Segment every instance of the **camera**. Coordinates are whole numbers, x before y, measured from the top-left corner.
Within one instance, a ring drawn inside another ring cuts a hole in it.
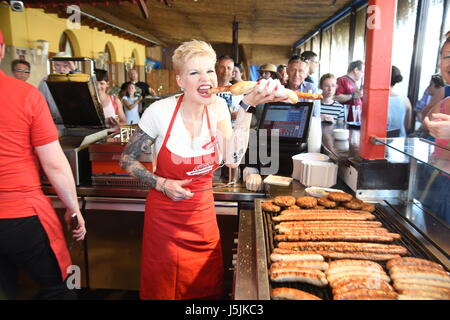
[[[22,1],[10,1],[11,10],[17,12],[23,12],[24,10],[24,5]]]

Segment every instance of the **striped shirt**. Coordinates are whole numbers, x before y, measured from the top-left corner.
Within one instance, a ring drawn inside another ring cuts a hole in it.
[[[344,114],[344,109],[343,105],[336,101],[332,101],[334,102],[331,104],[327,104],[321,103],[321,115],[331,115],[335,121],[338,120],[344,120],[345,112]]]

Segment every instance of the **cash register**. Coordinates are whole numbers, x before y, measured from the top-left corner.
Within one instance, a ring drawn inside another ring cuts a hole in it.
[[[313,102],[299,102],[296,104],[288,104],[281,102],[274,102],[265,104],[258,128],[258,164],[262,175],[274,174],[283,175],[291,175],[293,166],[292,163],[292,156],[306,150],[306,145],[313,108]]]

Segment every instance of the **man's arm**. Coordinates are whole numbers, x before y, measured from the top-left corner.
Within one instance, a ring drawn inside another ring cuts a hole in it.
[[[45,173],[55,190],[60,200],[63,202],[67,209],[65,219],[70,227],[70,217],[72,213],[77,213],[77,217],[79,222],[79,228],[75,230],[73,234],[76,240],[82,240],[86,232],[84,219],[81,215],[77,198],[75,183],[71,169],[67,159],[57,139],[53,142],[40,146],[35,147],[35,151],[38,157],[42,167]]]

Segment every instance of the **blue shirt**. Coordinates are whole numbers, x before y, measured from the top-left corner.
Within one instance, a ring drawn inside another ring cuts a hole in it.
[[[423,94],[421,99],[417,102],[414,109],[417,113],[422,111],[425,107],[431,100],[431,96],[429,94],[428,89],[426,89]]]
[[[450,85],[447,85],[445,88],[445,97],[449,97],[450,95]]]
[[[308,92],[314,93],[318,93],[318,91],[317,86],[313,83],[305,81],[303,81],[298,90],[295,91],[310,93]],[[313,116],[316,117],[320,116],[321,105],[321,101],[319,100],[313,100]],[[308,99],[300,98],[299,101],[302,102],[308,101]],[[289,89],[289,85],[288,83],[288,87]]]

